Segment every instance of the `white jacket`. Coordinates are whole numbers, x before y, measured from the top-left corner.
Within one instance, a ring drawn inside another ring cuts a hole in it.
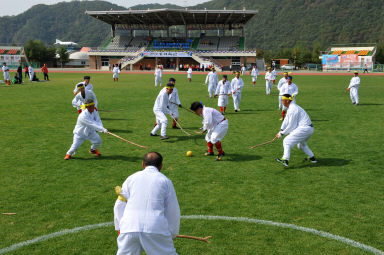
[[[244,85],[244,83],[241,77],[237,78],[236,77],[232,79],[231,84],[231,91],[232,93],[235,92],[235,94],[241,94],[242,89]]]
[[[171,181],[154,166],[147,166],[144,170],[134,173],[126,179],[122,186],[121,195],[127,199],[128,202],[116,201],[115,208],[115,229],[120,231],[120,233],[140,232],[166,235],[174,237],[179,234],[180,218],[180,210],[175,190]]]
[[[98,111],[94,110],[91,114],[86,108],[81,114],[79,114],[75,128],[74,127],[73,133],[82,137],[88,137],[97,131],[99,132],[103,132],[104,128],[100,118],[98,114]]]
[[[169,109],[169,96],[165,88],[163,88],[159,93],[155,101],[155,103],[153,109],[154,113],[156,111],[160,111],[164,113],[165,114],[170,114]]]
[[[221,113],[215,109],[214,108],[206,107],[204,105],[202,113],[203,115],[203,130],[207,130],[209,133],[209,131],[214,129],[217,125],[225,119]]]
[[[271,72],[266,72],[265,76],[265,80],[269,80],[272,81],[273,80],[273,76]]]
[[[348,88],[352,88],[353,87],[358,88],[360,84],[360,78],[358,77],[352,77],[349,85]]]
[[[253,68],[251,72],[251,76],[253,77],[257,77],[259,74],[259,73],[258,69],[254,68]]]
[[[223,80],[222,80],[218,83],[215,93],[215,95],[224,96],[228,96],[226,95],[231,93],[231,85],[229,81],[227,80],[224,85]]]
[[[90,83],[87,84],[89,85],[85,85],[85,84],[84,80],[83,82],[77,83],[75,86],[75,88],[73,92],[75,93],[75,94],[79,91],[77,87],[79,84],[83,84],[85,86],[85,90],[89,90],[93,91],[93,85]]]
[[[218,76],[216,72],[210,71],[206,77],[205,83],[207,84],[209,81],[209,85],[215,85],[213,86],[217,85],[218,81]]]
[[[305,110],[303,109],[294,102],[292,101],[290,104],[289,108],[288,108],[286,117],[285,117],[280,130],[281,134],[286,135],[290,133],[296,129],[300,127],[307,127],[312,126],[312,124],[311,120]]]
[[[291,84],[290,86],[287,82],[285,83],[281,86],[279,95],[290,94],[292,96],[296,96],[298,93],[298,86],[297,88],[296,84],[292,83]]]
[[[287,83],[287,79],[284,77],[282,77],[279,81],[277,87],[277,88],[280,92],[282,86],[286,83]]]

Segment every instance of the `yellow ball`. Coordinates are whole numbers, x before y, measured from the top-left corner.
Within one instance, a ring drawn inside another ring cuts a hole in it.
[[[186,155],[189,157],[193,156],[192,155],[192,151],[187,151]]]

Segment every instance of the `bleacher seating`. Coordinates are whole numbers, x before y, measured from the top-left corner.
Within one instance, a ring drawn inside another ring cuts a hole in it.
[[[370,51],[368,50],[363,50],[359,51],[358,55],[361,56],[367,56],[368,55]]]
[[[124,49],[128,47],[130,42],[131,42],[132,39],[133,38],[127,35],[116,35],[110,42],[106,48],[104,49]]]
[[[218,50],[221,51],[234,51],[239,50],[240,44],[240,38],[236,36],[225,36],[220,38],[220,41],[218,46]]]
[[[139,37],[134,37],[126,48],[126,50],[137,50],[143,47],[149,46],[148,45],[151,40],[152,39],[144,36],[137,36]]]
[[[219,41],[219,37],[215,36],[206,36],[202,38],[201,38],[198,45],[197,50],[204,51],[215,51],[217,50]]]
[[[6,50],[7,49],[0,49],[0,54],[4,54]]]
[[[337,51],[333,51],[332,54],[333,55],[341,55],[343,51],[344,50],[335,50]]]
[[[342,54],[355,54],[356,50],[349,50],[344,53]]]

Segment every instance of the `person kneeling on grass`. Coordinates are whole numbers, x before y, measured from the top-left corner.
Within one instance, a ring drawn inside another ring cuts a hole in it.
[[[204,154],[207,156],[214,156],[213,145],[217,148],[218,154],[216,160],[220,161],[225,154],[222,148],[221,141],[227,133],[228,127],[228,121],[220,112],[215,109],[208,107],[203,106],[200,102],[193,102],[190,108],[193,111],[198,115],[203,117],[203,129],[200,134],[202,134],[208,131],[205,137],[207,142],[208,152]]]
[[[85,102],[86,109],[79,114],[75,128],[73,132],[74,133],[73,142],[64,159],[69,160],[75,153],[78,148],[85,140],[89,140],[92,144],[89,152],[97,157],[101,156],[97,149],[102,143],[100,136],[95,131],[106,133],[109,131],[104,128],[100,118],[97,111],[95,111],[95,104],[92,99],[87,99]]]
[[[288,136],[283,140],[284,154],[282,158],[276,158],[276,161],[287,167],[289,162],[291,148],[297,144],[298,149],[302,150],[308,157],[304,159],[313,163],[317,163],[313,153],[307,144],[307,140],[313,135],[314,129],[311,120],[305,110],[303,109],[294,102],[292,96],[289,94],[283,94],[282,97],[282,102],[284,106],[288,109],[287,114],[282,124],[280,131],[276,135],[277,138],[280,138],[284,135],[288,134]]]

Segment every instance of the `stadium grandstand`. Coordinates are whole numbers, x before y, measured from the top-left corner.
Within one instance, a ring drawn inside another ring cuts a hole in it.
[[[254,10],[208,10],[168,9],[130,10],[121,11],[86,11],[86,14],[110,25],[111,29],[111,34],[102,44],[99,48],[94,48],[88,52],[90,61],[90,68],[107,70],[114,64],[121,64],[121,67],[129,70],[152,69],[158,64],[162,64],[166,69],[183,70],[187,66],[192,66],[196,68],[215,66],[218,70],[231,68],[235,70],[240,69],[242,64],[250,65],[257,64],[260,69],[264,69],[264,61],[256,62],[256,51],[245,49],[245,36],[244,27],[258,12]]]
[[[5,62],[9,68],[14,69],[16,69],[21,62],[25,62],[25,58],[24,49],[23,47],[15,46],[1,46],[0,44],[0,62],[1,64]]]
[[[376,45],[370,44],[354,44],[350,45],[334,45],[329,47],[326,51],[322,52],[321,56],[319,57],[322,61],[323,71],[343,71],[362,70],[367,69],[372,71],[374,67],[376,51],[377,48]]]

